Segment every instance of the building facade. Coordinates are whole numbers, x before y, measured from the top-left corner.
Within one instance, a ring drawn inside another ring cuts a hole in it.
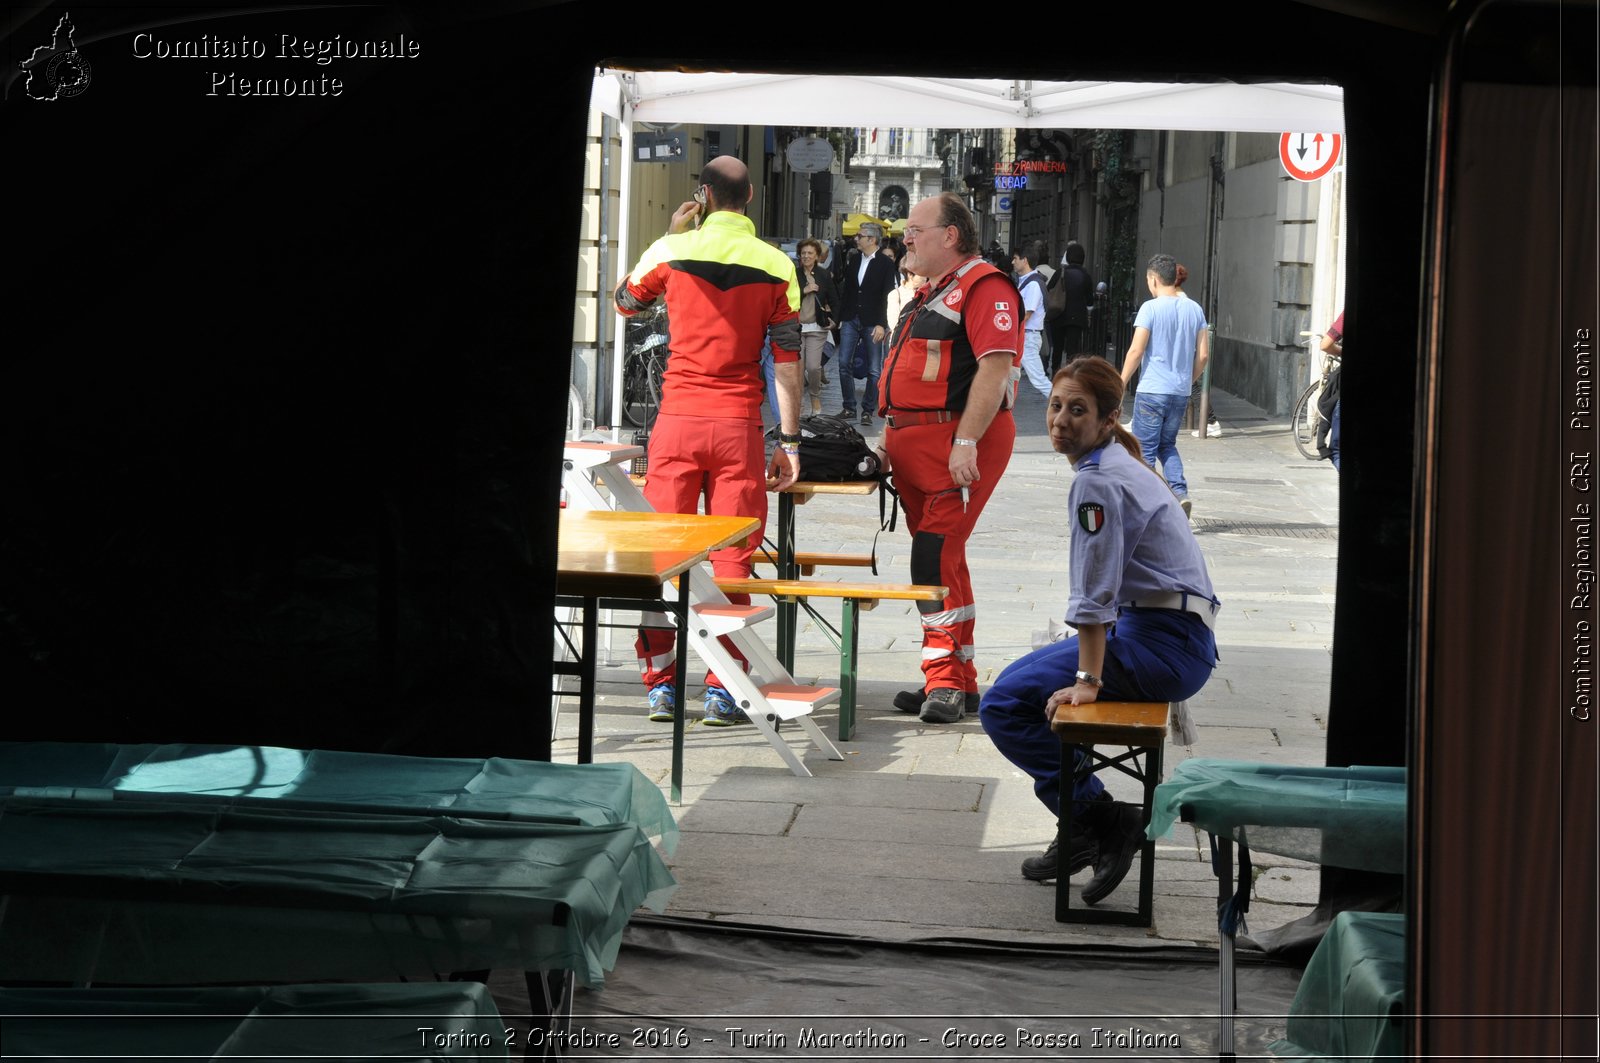
[[[749,209],[761,235],[787,243],[804,236],[835,239],[848,213],[900,221],[917,201],[949,188],[960,193],[977,216],[981,245],[1008,263],[1010,249],[1032,239],[1044,242],[1046,263],[1058,264],[1069,239],[1084,245],[1089,272],[1108,289],[1095,317],[1096,350],[1120,362],[1137,305],[1146,298],[1143,264],[1156,252],[1171,253],[1190,270],[1186,291],[1202,304],[1214,331],[1211,383],[1276,415],[1288,414],[1301,390],[1321,369],[1315,338],[1343,308],[1343,165],[1318,183],[1290,180],[1278,159],[1276,134],[1171,131],[942,129],[893,127],[806,130],[731,126],[687,126],[636,132],[630,160],[615,121],[592,115],[586,200],[572,341],[572,394],[578,425],[611,425],[620,327],[609,303],[610,288],[693,190],[705,161],[728,151],[749,163],[757,191]],[[794,173],[784,164],[787,146],[799,137],[826,137],[835,149],[830,170],[820,175]],[[620,203],[620,167],[630,166],[630,203]],[[662,140],[679,146],[663,154]]]
[[[1134,312],[1147,295],[1143,265],[1157,252],[1170,253],[1190,271],[1185,293],[1200,302],[1214,331],[1211,383],[1276,415],[1288,414],[1303,388],[1322,370],[1316,338],[1342,309],[1344,295],[1343,166],[1316,183],[1291,180],[1279,160],[1277,134],[1217,132],[1068,130],[1055,145],[1067,172],[1013,195],[1010,245],[1036,239],[1044,241],[1051,261],[1058,261],[1068,238],[1085,244],[1091,274],[1107,283],[1102,336],[1107,356],[1120,363]],[[1018,131],[1013,159],[1026,160],[1038,147],[1029,131]]]

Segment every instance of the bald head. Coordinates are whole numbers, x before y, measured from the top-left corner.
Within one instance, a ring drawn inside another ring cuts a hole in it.
[[[710,190],[709,211],[726,210],[742,213],[753,195],[748,168],[743,162],[732,156],[722,154],[708,162],[701,172],[701,180]]]

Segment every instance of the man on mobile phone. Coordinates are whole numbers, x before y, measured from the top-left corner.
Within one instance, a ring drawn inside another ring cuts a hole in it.
[[[664,377],[660,411],[649,440],[648,473],[643,495],[658,512],[696,513],[703,493],[707,514],[760,517],[763,526],[748,540],[710,555],[717,577],[749,578],[754,547],[761,539],[767,512],[768,470],[781,490],[799,477],[799,424],[803,371],[800,361],[799,292],[794,265],[782,251],[758,238],[745,210],[754,194],[746,164],[730,156],[720,156],[707,163],[694,199],[684,202],[673,215],[668,233],[651,245],[614,293],[618,313],[629,317],[664,296],[671,325],[670,355]],[[674,717],[674,631],[641,627],[636,646],[650,702],[650,720],[670,722]],[[780,440],[769,469],[765,463],[761,406],[761,348],[770,331],[779,402]],[[748,720],[715,675],[706,673],[705,724],[723,727]]]
[[[879,253],[879,242],[884,235],[882,226],[876,223],[861,223],[856,235],[856,251],[848,257],[840,290],[841,338],[839,352],[842,416],[847,420],[855,420],[857,411],[855,377],[865,378],[860,407],[860,425],[871,428],[872,414],[878,404],[878,383],[888,338],[887,301],[889,293],[898,285],[894,262]],[[858,366],[865,371],[858,374],[852,368]]]

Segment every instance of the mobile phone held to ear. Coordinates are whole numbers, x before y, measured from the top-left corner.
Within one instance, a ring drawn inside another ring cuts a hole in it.
[[[707,203],[706,186],[702,184],[696,187],[692,197],[694,201],[699,207],[699,212],[694,219],[694,227],[698,228],[702,219],[705,215]]]

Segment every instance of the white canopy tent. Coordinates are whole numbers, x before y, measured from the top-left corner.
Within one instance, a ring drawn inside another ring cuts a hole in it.
[[[772,126],[902,126],[950,128],[1134,129],[1279,133],[1298,130],[1344,133],[1343,89],[1336,85],[1280,83],[1063,81],[933,78],[902,76],[650,71],[597,68],[592,88],[591,109],[619,120],[623,160],[631,159],[633,123],[668,125],[684,123]],[[613,362],[613,424],[620,422],[623,337],[619,329]],[[632,261],[627,211],[622,210],[617,238],[624,260]],[[631,194],[630,165],[623,165],[619,185],[624,204]]]
[[[605,113],[643,123],[714,123],[744,125],[815,125],[841,127],[891,125],[948,128],[1088,128],[1271,132],[1305,130],[1343,133],[1343,91],[1339,86],[1291,84],[1093,82],[927,78],[901,76],[653,72],[600,69],[595,73],[594,105]]]

